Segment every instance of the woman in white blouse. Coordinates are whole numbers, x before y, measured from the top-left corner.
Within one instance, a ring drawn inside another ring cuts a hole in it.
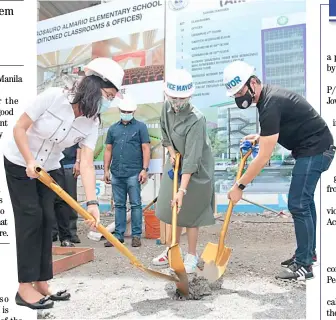
[[[62,151],[66,148],[79,143],[81,150],[81,157],[80,170],[87,201],[87,209],[94,218],[88,223],[92,228],[99,223],[99,206],[96,196],[96,186],[95,171],[93,161],[95,147],[98,135],[99,114],[106,110],[120,89],[124,75],[122,68],[110,58],[98,58],[91,61],[85,69],[85,76],[74,89],[66,92],[61,88],[51,88],[38,95],[35,101],[23,113],[14,127],[14,136],[4,154],[4,162],[8,187],[12,203],[15,221],[19,288],[16,297],[16,303],[33,309],[40,309],[51,308],[55,300],[68,300],[71,295],[64,290],[52,295],[47,281],[53,278],[52,257],[52,230],[54,218],[54,212],[53,207],[56,194],[41,183],[38,179],[34,169],[36,165],[40,165],[52,176],[60,166],[60,161],[63,157]]]

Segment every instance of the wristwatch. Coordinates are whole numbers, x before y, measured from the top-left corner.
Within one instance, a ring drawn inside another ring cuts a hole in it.
[[[182,191],[184,194],[185,196],[187,194],[187,190],[182,188],[179,188],[178,191]]]
[[[92,205],[96,205],[99,206],[99,202],[96,200],[89,200],[91,201],[87,201],[86,204],[88,206]]]
[[[149,170],[149,168],[144,168],[141,170],[148,172]]]
[[[246,187],[246,186],[237,182],[236,183],[236,184],[240,190],[244,190]]]

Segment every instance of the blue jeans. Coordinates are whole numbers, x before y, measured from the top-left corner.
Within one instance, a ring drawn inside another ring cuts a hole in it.
[[[292,172],[292,179],[289,191],[288,202],[288,208],[293,217],[297,244],[297,248],[295,254],[295,259],[298,264],[308,266],[312,264],[312,260],[316,247],[316,210],[314,200],[314,195],[317,184],[323,172],[328,170],[336,152],[332,150],[328,150],[323,153],[318,155],[300,158],[297,159]]]
[[[142,217],[141,194],[141,188],[140,183],[138,180],[138,175],[133,176],[126,178],[115,177],[112,173],[112,180],[111,178],[113,196],[115,205],[115,236],[120,240],[124,240],[124,234],[126,230],[126,209],[127,195],[128,193],[131,206],[131,215],[132,237],[141,237],[142,231]]]

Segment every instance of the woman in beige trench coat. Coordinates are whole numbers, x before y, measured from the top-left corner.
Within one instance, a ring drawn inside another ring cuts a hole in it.
[[[199,227],[214,224],[214,161],[206,132],[206,119],[189,101],[194,91],[194,86],[191,75],[185,70],[178,69],[168,76],[165,85],[166,100],[163,106],[161,117],[161,126],[163,141],[163,146],[169,150],[169,157],[166,162],[158,196],[156,211],[156,217],[166,223],[171,225],[172,207],[176,202],[178,206],[177,233],[177,242],[179,242],[183,226],[187,228],[188,246],[188,251],[184,257],[185,268],[187,273],[195,273],[198,261],[198,256],[196,251]],[[168,173],[174,165],[177,152],[181,154],[181,179],[178,192],[173,196],[173,181]],[[153,259],[152,264],[159,266],[164,266],[168,265],[167,247],[163,253]]]

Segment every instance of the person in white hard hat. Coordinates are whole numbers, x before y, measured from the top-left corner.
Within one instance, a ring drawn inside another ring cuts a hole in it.
[[[277,143],[290,150],[295,161],[288,197],[288,208],[292,215],[294,222],[297,244],[297,248],[293,257],[281,263],[285,270],[276,277],[282,279],[305,280],[314,278],[312,266],[316,261],[316,212],[314,200],[314,193],[321,174],[329,168],[335,153],[335,148],[332,135],[326,123],[310,104],[299,94],[286,89],[261,83],[260,79],[255,74],[254,68],[243,61],[235,61],[227,66],[224,71],[224,84],[227,91],[227,95],[234,98],[237,105],[240,109],[246,109],[255,103],[259,114],[260,133],[247,136],[242,139],[255,141],[259,142],[259,152],[240,179],[236,182],[229,192],[227,197],[235,203],[241,199],[243,191],[249,183],[254,180],[268,162]]]
[[[52,255],[52,230],[55,217],[53,208],[56,194],[38,180],[34,168],[38,165],[42,167],[57,181],[56,173],[60,167],[60,161],[63,157],[63,150],[78,143],[81,148],[81,156],[80,169],[87,202],[87,209],[94,218],[87,224],[93,228],[99,221],[100,214],[96,196],[95,173],[93,162],[94,151],[98,135],[99,114],[108,108],[121,87],[124,73],[121,67],[111,59],[103,58],[97,58],[89,63],[85,69],[86,76],[69,92],[64,92],[62,88],[53,87],[44,91],[27,107],[14,126],[13,135],[10,139],[8,147],[4,149],[4,162],[8,188],[13,208],[16,232],[17,258],[19,288],[16,297],[16,304],[35,309],[51,308],[55,300],[66,300],[70,299],[70,294],[64,290],[54,294],[49,287],[47,281],[53,278]]]
[[[165,100],[162,111],[161,117],[162,145],[168,149],[169,156],[165,165],[156,206],[156,217],[166,223],[171,225],[172,207],[176,203],[178,207],[177,234],[177,242],[179,242],[183,227],[187,227],[188,250],[184,257],[185,272],[190,273],[196,272],[198,263],[197,244],[199,227],[214,224],[214,160],[206,131],[206,120],[204,116],[190,101],[195,89],[192,77],[186,70],[178,69],[167,75],[164,89],[165,95]],[[172,168],[175,164],[176,152],[181,153],[180,182],[178,192],[173,195],[173,181]],[[168,266],[168,247],[163,252],[151,262],[158,266]]]
[[[128,194],[131,207],[132,247],[137,247],[141,246],[142,223],[143,218],[142,213],[141,190],[141,185],[147,182],[150,157],[150,140],[148,130],[146,124],[134,118],[134,114],[137,108],[135,101],[128,95],[124,95],[123,99],[119,99],[118,107],[120,114],[120,120],[111,126],[108,131],[106,139],[106,146],[104,154],[104,175],[106,183],[111,183],[115,208],[115,228],[114,235],[120,242],[124,243],[124,234],[126,230],[126,203]],[[106,242],[104,247],[110,247],[114,246],[110,242]]]

